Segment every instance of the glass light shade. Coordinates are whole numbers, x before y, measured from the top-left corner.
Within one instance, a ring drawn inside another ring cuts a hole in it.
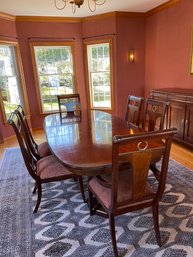
[[[129,54],[129,60],[130,62],[134,62],[134,49],[130,49]]]

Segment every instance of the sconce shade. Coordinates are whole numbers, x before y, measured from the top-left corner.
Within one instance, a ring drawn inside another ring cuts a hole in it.
[[[129,52],[129,60],[130,62],[134,62],[134,49],[130,49]]]

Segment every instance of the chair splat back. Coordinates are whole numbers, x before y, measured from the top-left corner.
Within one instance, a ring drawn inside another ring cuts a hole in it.
[[[152,156],[152,151],[143,151],[141,152],[137,152],[133,154],[132,154],[131,158],[132,168],[132,199],[133,201],[137,201],[144,198],[145,194],[147,180],[149,168]]]
[[[37,150],[37,145],[32,136],[27,120],[23,107],[20,105],[19,104],[16,110],[17,113],[20,119],[24,121],[25,123],[26,130],[29,135],[31,142]]]
[[[64,95],[57,95],[58,104],[60,116],[61,119],[63,117],[63,112],[69,113],[73,113],[77,108],[80,112],[81,108],[80,101],[80,95],[78,94],[66,94]]]
[[[146,129],[149,131],[160,130],[164,129],[164,126],[165,118],[167,118],[167,112],[169,104],[169,102],[165,102],[148,98],[147,98],[145,102],[143,120],[142,126],[145,130]]]
[[[134,95],[129,95],[127,101],[126,111],[125,120],[132,123],[137,124],[135,125],[139,126],[140,120],[140,116],[142,108],[142,104],[144,99],[143,97],[133,96]]]
[[[33,138],[33,137],[30,130],[28,123],[27,118],[23,109],[21,105],[18,105],[17,110],[16,108],[15,112],[20,120],[20,121],[23,126],[24,131],[26,140],[30,149],[31,152],[36,159],[37,160],[38,160],[44,157],[48,156],[52,154],[49,146],[47,142],[46,141],[38,145]]]
[[[30,149],[31,149],[28,143],[27,143],[28,141],[26,139],[26,135],[23,124],[22,124],[20,119],[17,113],[15,112],[13,112],[8,120],[8,124],[10,124],[13,128],[17,138],[24,161],[29,173],[32,177],[33,179],[37,180],[38,178],[36,174],[36,160],[33,155]]]
[[[23,109],[21,105],[18,105],[17,110],[16,108],[15,112],[17,115],[19,120],[23,127],[23,131],[25,135],[26,140],[28,143],[28,147],[29,145],[30,150],[35,158],[38,160],[40,159],[40,157],[38,153],[38,146],[34,140],[31,133],[27,120],[26,116]]]

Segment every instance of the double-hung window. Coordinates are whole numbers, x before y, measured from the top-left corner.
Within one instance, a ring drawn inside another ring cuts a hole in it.
[[[86,43],[87,53],[87,65],[88,77],[89,87],[90,105],[91,109],[99,109],[112,110],[112,66],[111,45],[111,41],[108,42],[96,43],[92,44],[88,43]]]
[[[74,72],[72,44],[68,43],[63,44],[61,43],[43,43],[45,44],[37,43],[32,43],[32,50],[33,48],[32,54],[35,66],[36,76],[39,96],[41,108],[41,112],[44,113],[56,111],[58,110],[58,104],[56,95],[65,94],[70,94],[75,92]]]
[[[22,84],[24,84],[24,80],[22,76],[20,76],[24,73],[21,71],[21,62],[18,44],[14,43],[0,42],[0,90],[1,106],[3,113],[4,117],[4,121],[6,122],[10,115],[12,111],[14,111],[17,107],[17,105],[24,105],[23,102],[23,93]]]

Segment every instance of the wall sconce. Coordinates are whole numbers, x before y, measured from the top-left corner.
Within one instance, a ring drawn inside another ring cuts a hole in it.
[[[130,62],[134,62],[134,49],[130,49],[129,52],[129,60]]]

